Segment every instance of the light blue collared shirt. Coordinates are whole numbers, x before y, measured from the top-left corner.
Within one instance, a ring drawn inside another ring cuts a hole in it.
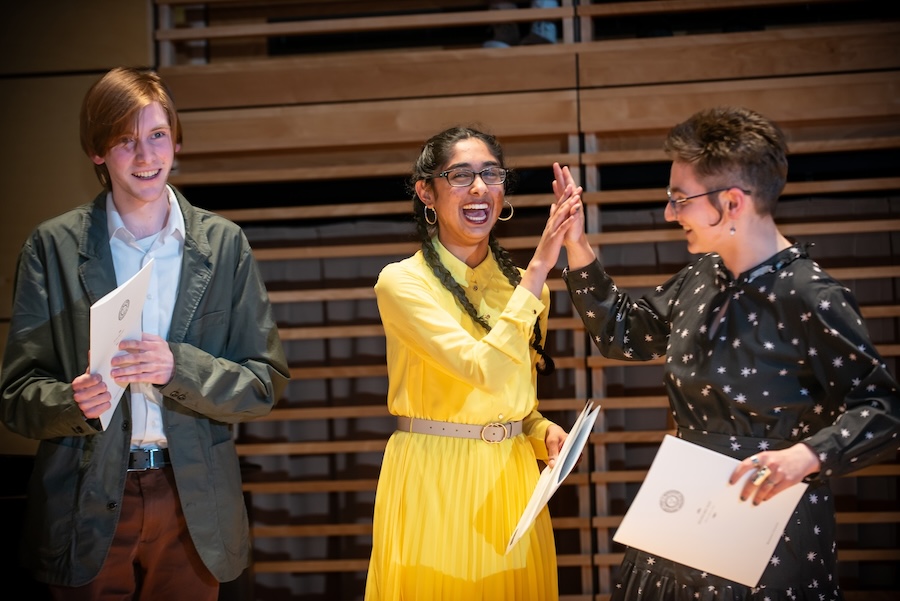
[[[108,230],[117,283],[119,286],[135,275],[151,258],[155,261],[142,314],[142,331],[167,338],[173,314],[181,271],[185,236],[184,218],[172,189],[168,187],[169,216],[160,232],[139,240],[126,228],[121,216],[117,210],[111,194],[107,195]],[[131,389],[132,433],[131,448],[166,448],[167,444],[161,416],[162,395],[154,385],[147,383],[132,383]]]

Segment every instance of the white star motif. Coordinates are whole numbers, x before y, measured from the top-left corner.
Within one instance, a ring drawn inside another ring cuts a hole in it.
[[[841,430],[841,436],[844,438],[849,438],[850,436],[850,431],[844,428],[842,429]]]
[[[833,361],[832,363],[834,367],[839,368],[843,366],[843,359],[840,357],[836,357]]]
[[[819,305],[820,309],[822,310],[826,310],[830,309],[831,304],[830,301],[826,300],[822,300]]]
[[[771,565],[776,566],[780,565],[781,561],[779,557],[775,555],[773,555],[770,559],[770,563]]]
[[[816,557],[816,553],[814,552],[809,552],[807,555],[807,560],[810,561],[814,561]]]
[[[764,343],[764,348],[767,350],[773,350],[775,347],[775,345],[771,342],[768,341]]]

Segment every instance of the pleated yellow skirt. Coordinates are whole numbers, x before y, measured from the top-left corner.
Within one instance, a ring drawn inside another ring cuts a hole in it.
[[[365,601],[553,601],[558,599],[557,565],[554,538],[548,510],[544,509],[528,534],[506,555],[506,546],[540,475],[531,445],[523,434],[499,444],[488,444],[480,440],[395,432],[387,443],[375,500],[372,551],[366,586]]]

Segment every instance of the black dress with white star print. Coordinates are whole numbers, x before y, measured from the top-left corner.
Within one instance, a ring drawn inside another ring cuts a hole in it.
[[[664,382],[680,437],[743,460],[757,451],[785,448],[802,441],[818,453],[822,470],[808,479],[809,488],[783,534],[757,587],[749,588],[634,549],[628,549],[612,599],[678,599],[829,600],[842,598],[837,582],[834,507],[827,480],[897,456],[900,433],[900,398],[897,384],[871,342],[852,292],[824,272],[800,246],[793,245],[740,276],[732,277],[715,253],[702,256],[650,293],[636,300],[617,288],[598,261],[580,270],[563,272],[574,304],[601,354],[611,358],[639,361],[665,356]]]

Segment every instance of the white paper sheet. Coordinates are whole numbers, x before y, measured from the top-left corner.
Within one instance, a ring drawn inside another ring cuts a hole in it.
[[[640,489],[612,540],[751,587],[755,587],[772,556],[775,547],[798,502],[808,487],[806,483],[799,483],[755,507],[750,499],[740,502],[740,494],[747,479],[754,474],[753,469],[734,485],[728,485],[729,476],[740,461],[670,435],[666,435]]]
[[[598,414],[600,406],[593,407],[593,402],[589,400],[582,410],[568,434],[558,455],[553,467],[546,466],[542,471],[533,493],[508,543],[506,555],[515,545],[528,531],[543,508],[565,479],[575,467],[592,430]]]
[[[100,417],[102,428],[106,429],[115,410],[124,392],[124,388],[117,384],[110,375],[112,367],[110,362],[113,357],[124,352],[118,349],[119,342],[128,339],[140,339],[142,334],[142,311],[148,288],[154,262],[152,258],[137,274],[93,304],[90,311],[90,372],[101,376],[106,385],[111,396],[111,407],[102,413]]]

